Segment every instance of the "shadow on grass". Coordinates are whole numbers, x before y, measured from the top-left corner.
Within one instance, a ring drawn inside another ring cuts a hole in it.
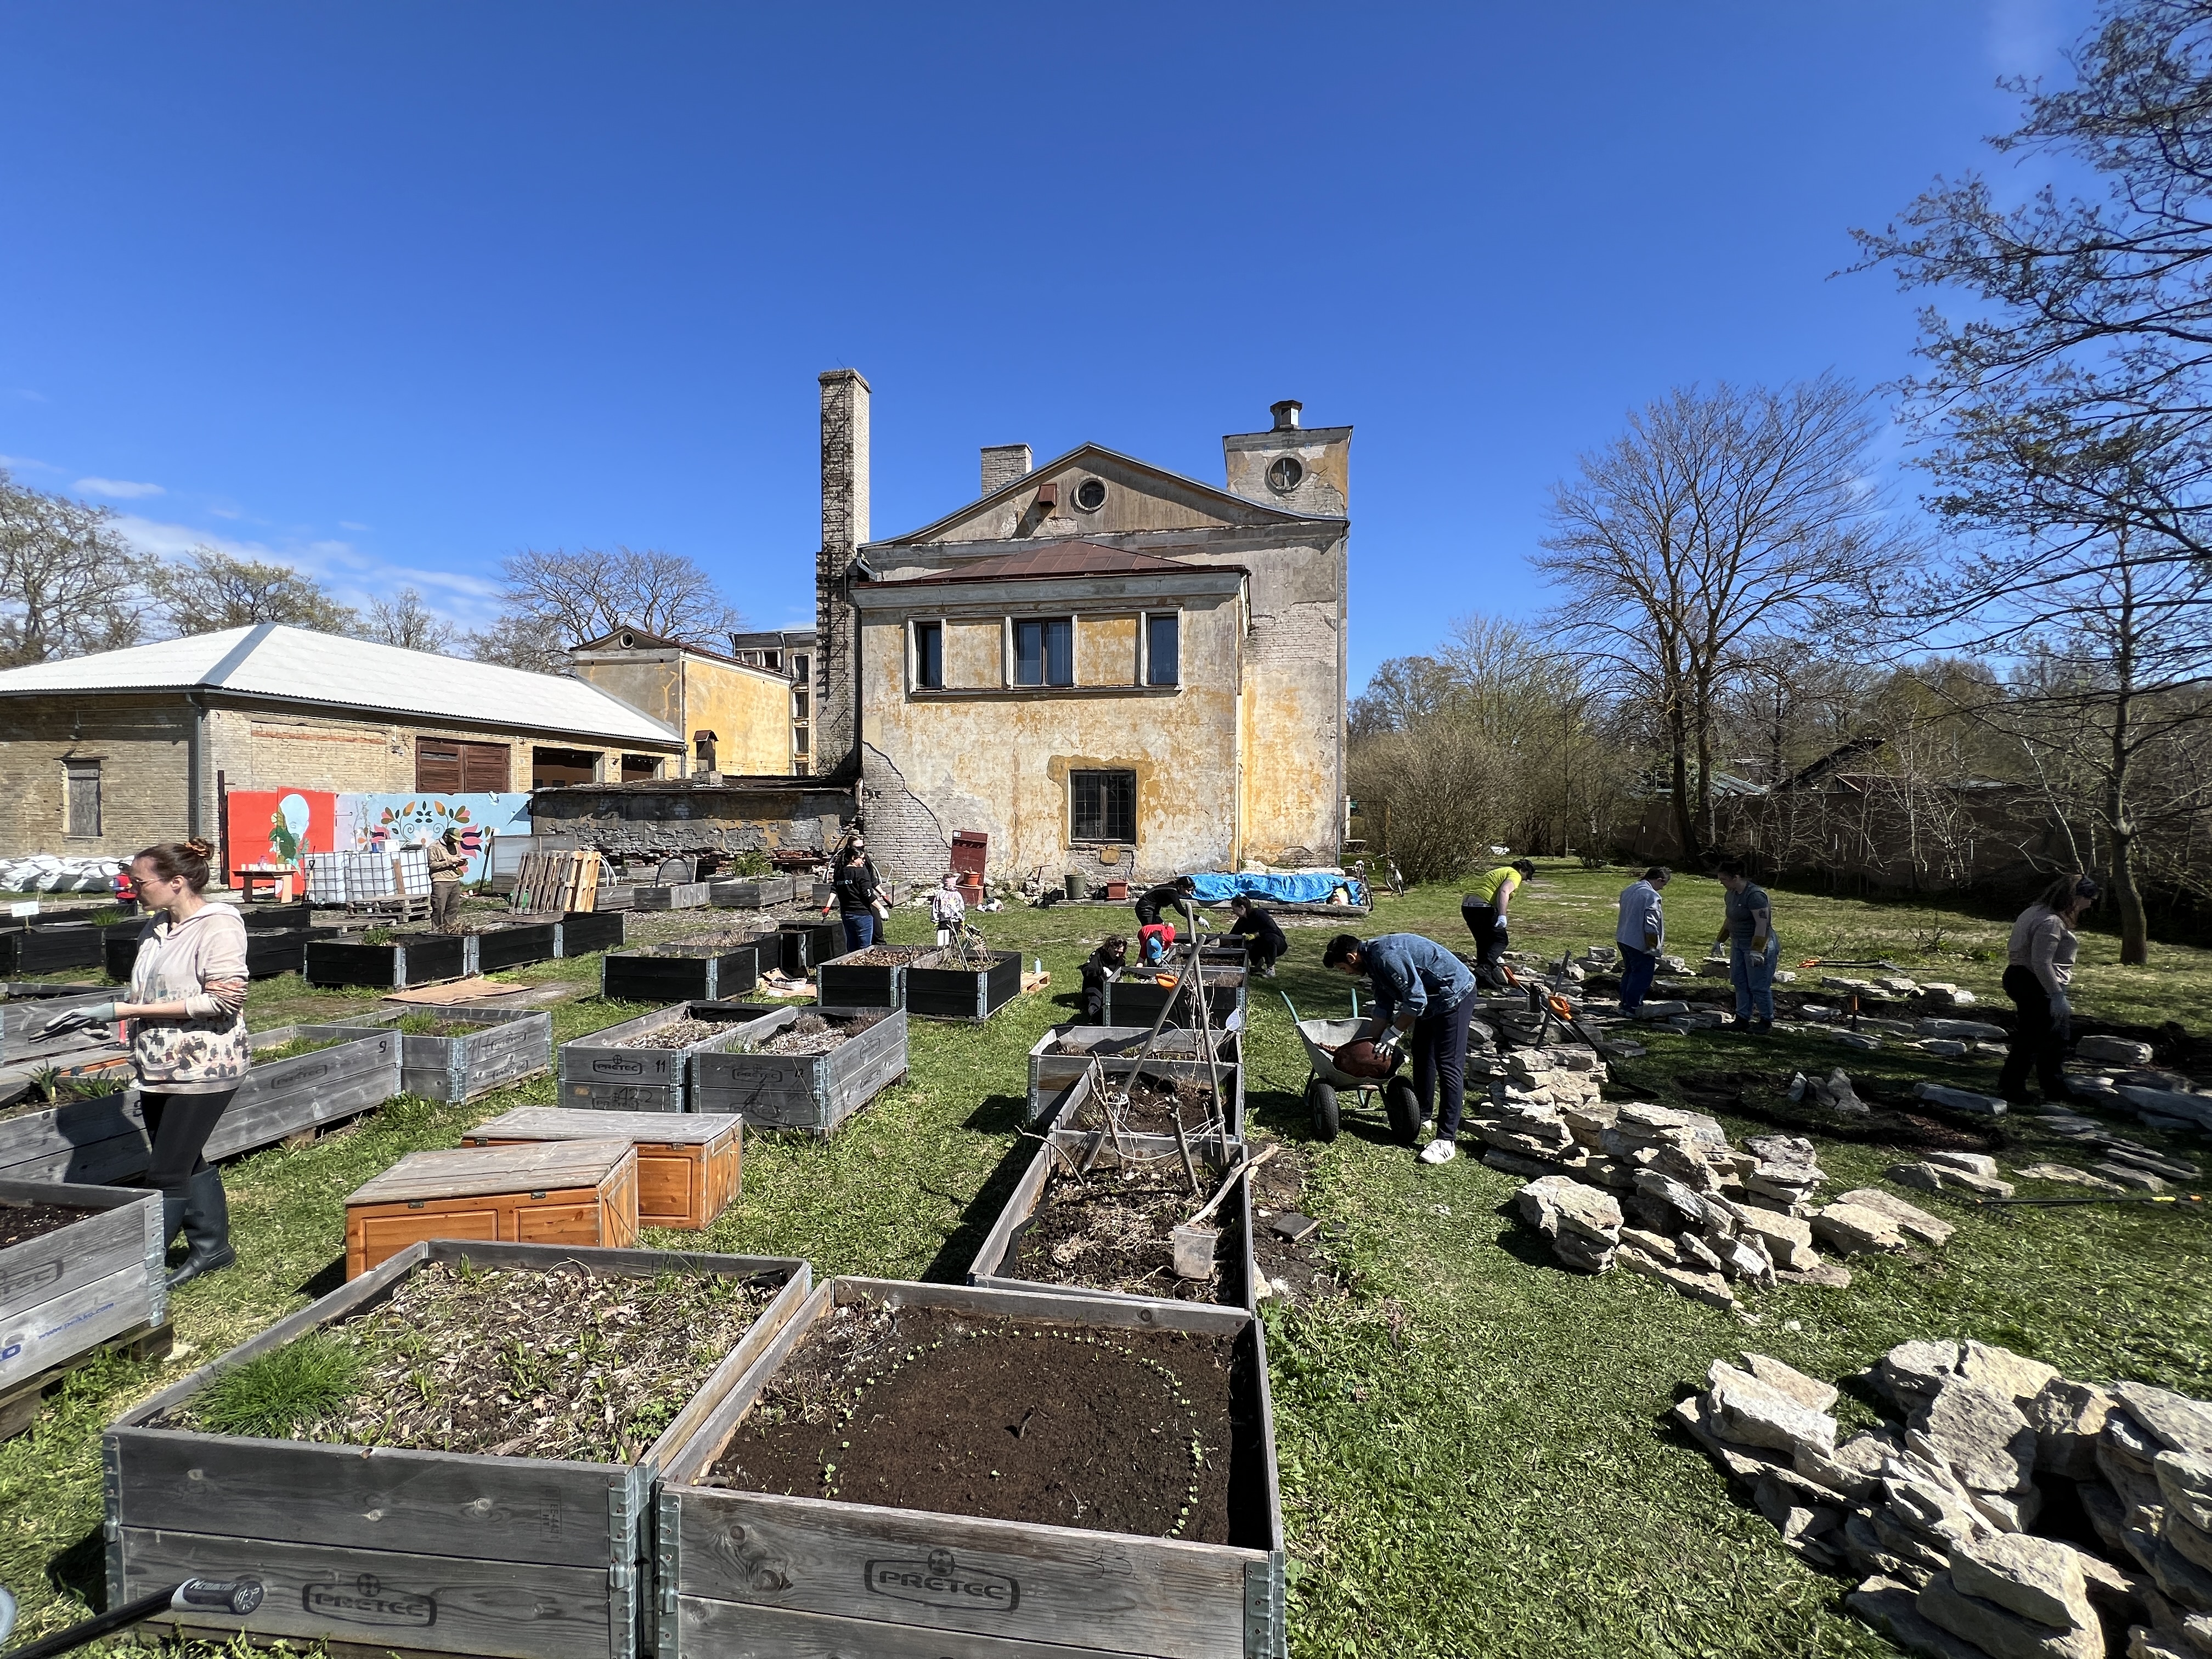
[[[295,1287],[295,1293],[317,1301],[342,1287],[347,1281],[344,1256],[341,1255],[333,1258],[314,1274]]]
[[[959,1224],[952,1230],[919,1278],[924,1282],[963,1284],[976,1255],[1037,1151],[1037,1142],[1031,1137],[1017,1138],[969,1205]],[[995,1097],[994,1100],[1012,1100],[1016,1109],[1026,1103],[1012,1097]]]
[[[97,1526],[58,1553],[48,1562],[47,1580],[56,1589],[78,1597],[95,1612],[106,1611],[106,1553],[101,1528]]]
[[[963,1127],[970,1130],[989,1133],[1006,1133],[1016,1132],[1024,1126],[1028,1107],[1027,1097],[1001,1094],[986,1097],[963,1122]]]

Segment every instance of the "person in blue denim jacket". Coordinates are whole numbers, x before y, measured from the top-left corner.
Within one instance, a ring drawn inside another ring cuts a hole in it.
[[[1324,951],[1323,966],[1356,978],[1364,974],[1373,984],[1374,1014],[1358,1036],[1376,1041],[1378,1048],[1402,1045],[1413,1062],[1413,1085],[1422,1117],[1426,1117],[1433,1093],[1437,1109],[1437,1135],[1419,1154],[1423,1162],[1437,1165],[1453,1158],[1463,1104],[1464,1075],[1470,1023],[1476,1006],[1474,975],[1461,959],[1426,937],[1407,933],[1386,934],[1365,942],[1349,933],[1334,936]]]

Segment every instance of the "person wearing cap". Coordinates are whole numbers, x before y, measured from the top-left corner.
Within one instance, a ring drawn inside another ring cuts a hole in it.
[[[2015,1006],[2018,1019],[2008,1056],[2000,1073],[1999,1092],[2008,1103],[2026,1104],[2027,1073],[2033,1068],[2045,1101],[2059,1103],[2080,1098],[2067,1085],[2061,1066],[2070,1022],[2070,981],[2080,945],[2074,927],[2100,896],[2097,883],[2078,872],[2057,878],[2016,921],[2009,938],[2002,987]]]
[[[1622,1014],[1633,1016],[1639,1012],[1656,975],[1664,940],[1663,890],[1671,878],[1671,872],[1664,866],[1653,866],[1620,894],[1616,944],[1623,958],[1619,1000]]]
[[[1523,880],[1534,877],[1536,869],[1531,860],[1524,858],[1487,870],[1462,898],[1462,918],[1475,939],[1478,980],[1500,990],[1510,988],[1502,967],[1502,957],[1508,945],[1508,922],[1511,899]]]
[[[1434,1095],[1437,1132],[1419,1156],[1423,1163],[1437,1165],[1453,1159],[1462,1114],[1469,1027],[1477,1000],[1474,975],[1460,958],[1426,937],[1408,933],[1385,934],[1364,942],[1352,933],[1334,936],[1324,951],[1323,967],[1357,978],[1364,975],[1372,982],[1374,1012],[1352,1040],[1370,1039],[1404,1046],[1413,1060],[1413,1087],[1424,1120]]]

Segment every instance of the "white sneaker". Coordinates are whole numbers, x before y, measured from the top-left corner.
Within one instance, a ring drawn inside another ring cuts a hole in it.
[[[1438,1138],[1431,1140],[1419,1154],[1420,1162],[1436,1166],[1450,1161],[1455,1157],[1455,1144],[1450,1139]]]

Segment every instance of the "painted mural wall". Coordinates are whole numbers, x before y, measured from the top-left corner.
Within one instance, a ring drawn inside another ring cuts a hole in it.
[[[438,795],[409,793],[340,795],[337,799],[336,850],[368,851],[410,847],[441,836],[449,827],[459,832],[459,849],[470,860],[464,879],[472,882],[489,877],[487,855],[492,837],[530,835],[529,794],[520,793]]]

